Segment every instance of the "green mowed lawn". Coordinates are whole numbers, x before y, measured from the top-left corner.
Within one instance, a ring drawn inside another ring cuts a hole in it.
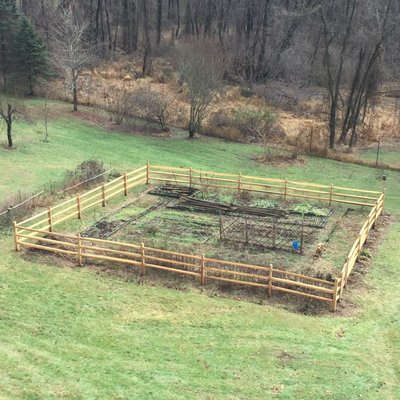
[[[11,232],[1,232],[0,244],[0,399],[231,399],[395,399],[400,398],[400,329],[398,292],[400,273],[398,244],[400,239],[400,173],[389,171],[387,183],[387,208],[397,220],[388,228],[384,242],[373,256],[373,266],[362,282],[346,291],[344,304],[336,315],[306,316],[289,312],[282,307],[252,304],[244,301],[209,296],[197,289],[182,291],[132,282],[91,270],[56,266],[51,263],[34,263],[14,252]],[[120,169],[130,170],[146,162],[276,177],[281,177],[364,188],[383,189],[379,170],[316,158],[308,159],[307,164],[284,168],[257,164],[254,160],[257,150],[253,147],[206,138],[190,141],[179,131],[169,140],[106,131],[78,120],[71,116],[50,123],[50,143],[44,143],[32,127],[19,124],[15,135],[16,149],[12,151],[0,149],[0,163],[3,173],[0,179],[0,198],[20,189],[34,191],[51,179],[59,179],[65,170],[90,157],[96,157]]]
[[[392,145],[388,145],[383,144],[380,149],[378,157],[378,163],[382,163],[391,165],[395,167],[400,168],[400,146],[398,143],[396,146]],[[376,162],[377,156],[377,143],[373,148],[365,149],[359,152],[360,157],[365,159]]]

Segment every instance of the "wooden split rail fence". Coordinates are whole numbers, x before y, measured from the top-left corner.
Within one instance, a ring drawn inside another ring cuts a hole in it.
[[[75,257],[80,267],[86,260],[112,262],[136,267],[143,273],[149,268],[195,277],[202,286],[209,281],[223,282],[264,289],[269,297],[274,292],[281,292],[329,303],[332,311],[335,311],[349,276],[359,256],[370,231],[383,211],[384,203],[384,193],[361,190],[276,179],[200,171],[200,170],[148,165],[117,178],[110,182],[52,207],[19,223],[14,222],[15,247],[18,252],[22,248],[30,248]],[[128,190],[136,186],[161,182],[186,185],[194,187],[233,190],[240,193],[245,191],[278,195],[284,198],[295,197],[312,199],[332,203],[340,203],[371,207],[371,211],[358,236],[347,258],[341,274],[332,281],[320,279],[269,266],[260,266],[209,258],[204,255],[186,254],[147,247],[143,244],[133,244],[54,232],[55,226],[71,218],[81,218],[87,209],[101,205],[105,206],[110,199],[118,195],[128,195]]]

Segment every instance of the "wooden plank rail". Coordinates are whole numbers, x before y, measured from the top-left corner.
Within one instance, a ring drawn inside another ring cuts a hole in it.
[[[372,207],[375,205],[369,201],[377,200],[379,197],[360,195],[360,193],[380,195],[380,192],[374,191],[339,187],[287,180],[255,177],[237,174],[227,174],[208,171],[202,171],[189,168],[180,168],[160,166],[149,166],[149,180],[159,182],[171,182],[191,185],[194,186],[228,189],[237,191],[239,186],[241,191],[256,191],[262,193],[281,195],[285,198],[289,197],[310,199],[333,203],[351,204],[354,205]],[[273,187],[281,190],[281,192],[273,192],[261,189],[266,188],[264,182],[275,183]]]
[[[210,280],[228,282],[240,285],[258,287],[272,287],[272,291],[283,291],[314,299],[323,299],[324,302],[334,300],[325,298],[322,294],[334,294],[333,290],[319,285],[323,282],[330,287],[331,282],[297,274],[293,274],[306,280],[313,279],[318,280],[318,285],[273,276],[272,271],[276,274],[291,274],[286,271],[277,269],[272,270],[272,266],[266,267],[215,259],[209,259],[202,256],[182,253],[125,243],[94,238],[83,238],[79,236],[67,235],[27,228],[29,231],[57,237],[57,241],[46,237],[34,237],[16,232],[17,246],[76,256],[81,266],[83,259],[89,259],[113,262],[121,264],[137,266],[138,267],[142,265],[140,249],[142,248],[144,253],[144,267],[196,277],[204,284],[205,280]],[[322,293],[319,295],[298,291],[275,285],[276,283],[296,287]],[[29,239],[36,240],[40,243],[23,242],[19,239],[25,237]],[[209,264],[222,264],[225,268],[215,268]],[[173,257],[185,258],[185,262],[178,260]],[[111,248],[118,244],[119,249]],[[130,251],[121,250],[130,247]],[[239,268],[247,268],[246,272]],[[100,243],[105,247],[98,247]],[[159,254],[155,255],[149,253]]]
[[[370,231],[384,210],[384,194],[376,191],[347,188],[281,179],[257,177],[239,174],[230,174],[178,167],[154,166],[146,165],[116,178],[109,182],[47,209],[19,223],[14,222],[14,244],[17,251],[24,247],[77,257],[78,263],[81,267],[85,258],[133,266],[143,273],[149,268],[198,278],[199,285],[204,285],[208,280],[217,281],[252,287],[265,288],[269,297],[274,292],[280,292],[325,302],[331,304],[331,310],[335,311],[349,277],[359,258]],[[152,182],[170,182],[204,188],[210,187],[232,190],[239,194],[245,191],[277,195],[285,199],[289,197],[312,199],[329,203],[339,203],[372,207],[347,257],[339,277],[332,281],[312,277],[269,266],[261,266],[206,257],[202,255],[180,253],[141,245],[53,232],[54,226],[75,217],[81,218],[84,211],[102,204],[106,206],[109,200],[119,195],[126,196],[130,188]]]

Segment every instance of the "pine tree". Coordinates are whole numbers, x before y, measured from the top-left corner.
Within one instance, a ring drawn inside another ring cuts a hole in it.
[[[12,55],[12,50],[14,43],[17,18],[17,13],[15,0],[0,0],[0,73],[2,74],[3,86],[5,90],[7,87],[7,80],[9,73],[13,70]]]
[[[30,96],[34,94],[34,86],[40,76],[46,78],[49,74],[49,62],[46,49],[42,42],[42,41],[28,20],[23,17],[20,22],[16,36],[13,52],[13,60],[15,64],[15,76],[19,82],[28,87]]]

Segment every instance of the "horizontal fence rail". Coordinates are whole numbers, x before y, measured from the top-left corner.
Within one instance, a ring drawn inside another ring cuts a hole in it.
[[[275,268],[271,265],[267,267],[227,261],[219,259],[209,258],[202,255],[187,254],[147,247],[143,243],[139,245],[131,244],[115,241],[49,232],[37,229],[25,228],[22,234],[17,228],[16,235],[16,245],[20,248],[27,248],[71,256],[75,257],[79,265],[83,265],[85,259],[98,260],[137,267],[143,275],[147,268],[154,269],[195,277],[203,287],[207,281],[215,281],[246,286],[263,288],[270,297],[274,291],[295,294],[307,298],[319,300],[328,303],[332,303],[338,289],[338,283],[306,276]]]
[[[25,227],[41,229],[52,231],[53,227],[74,217],[81,219],[83,212],[101,204],[104,208],[109,200],[123,193],[126,197],[128,190],[136,186],[144,184],[148,182],[147,173],[147,165],[127,174],[125,174],[105,184],[88,191],[81,195],[79,194],[63,202],[51,207],[17,224],[22,229]]]
[[[371,210],[358,235],[356,240],[353,245],[347,257],[344,265],[341,272],[341,278],[340,276],[341,283],[340,287],[339,298],[341,297],[343,289],[347,284],[348,279],[352,271],[362,252],[363,247],[368,237],[370,232],[374,227],[376,222],[383,212],[384,206],[384,194],[382,193],[377,201],[375,205]]]
[[[229,174],[198,170],[191,168],[183,168],[160,166],[152,166],[149,166],[149,181],[154,183],[161,182],[182,184],[194,187],[207,188],[213,188],[236,191],[236,193],[247,192],[261,193],[280,196],[285,200],[291,198],[309,199],[322,201],[329,204],[337,203],[373,207],[378,199],[381,193],[376,191],[363,190],[340,187],[332,185],[322,185],[318,184],[279,179],[257,177],[239,174]]]
[[[275,292],[286,293],[331,304],[331,310],[335,311],[349,277],[361,253],[370,231],[383,211],[384,205],[384,193],[377,192],[277,179],[263,178],[237,174],[228,174],[162,166],[152,166],[147,165],[117,178],[107,183],[45,210],[19,223],[14,222],[15,250],[26,248],[74,257],[81,267],[85,260],[110,262],[135,267],[144,275],[146,269],[154,269],[196,278],[201,286],[210,281],[264,289],[269,298]],[[165,182],[203,188],[212,188],[232,190],[239,194],[244,191],[278,195],[286,199],[291,197],[314,199],[330,203],[341,203],[372,207],[347,258],[340,275],[332,281],[320,279],[276,268],[272,265],[260,266],[212,258],[201,255],[187,254],[147,247],[143,244],[133,244],[115,241],[54,232],[54,226],[74,217],[81,219],[85,211],[99,205],[105,207],[110,199],[118,195],[128,196],[128,190],[137,185]]]

